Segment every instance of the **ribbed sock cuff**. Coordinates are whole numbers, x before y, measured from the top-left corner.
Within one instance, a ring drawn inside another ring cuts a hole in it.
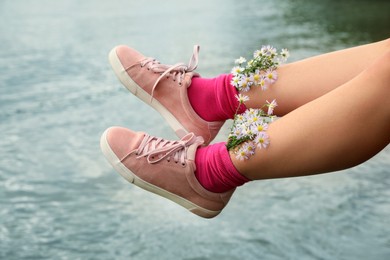
[[[197,152],[195,161],[197,169],[195,173],[198,180],[203,187],[212,192],[216,192],[218,193],[225,192],[234,188],[242,185],[250,180],[238,172],[231,160],[229,153],[226,148],[225,143],[218,143],[205,147],[199,148]]]

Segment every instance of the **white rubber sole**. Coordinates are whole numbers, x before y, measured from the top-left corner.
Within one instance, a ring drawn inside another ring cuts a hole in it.
[[[135,82],[131,78],[127,73],[125,69],[119,59],[116,52],[116,47],[110,51],[109,56],[109,61],[112,67],[115,74],[120,81],[129,91],[140,99],[145,103],[149,105],[162,115],[163,118],[167,121],[170,126],[174,131],[179,138],[181,138],[189,132],[158,100],[154,99]]]
[[[100,146],[103,153],[106,158],[116,171],[125,179],[129,182],[143,189],[168,199],[172,201],[185,208],[191,212],[202,217],[207,218],[211,218],[219,214],[221,211],[214,211],[206,209],[195,204],[177,195],[144,181],[138,177],[125,166],[121,163],[119,158],[115,155],[107,141],[107,133],[109,129],[107,129],[102,135],[100,141]]]

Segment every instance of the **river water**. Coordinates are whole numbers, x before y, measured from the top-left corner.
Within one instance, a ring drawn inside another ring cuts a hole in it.
[[[384,39],[389,36],[389,1],[252,0],[248,1],[216,0],[185,1],[83,0],[1,0],[0,5],[0,191],[0,259],[281,259],[390,259],[390,151],[389,146],[363,165],[340,172],[308,177],[252,182],[239,189],[223,212],[215,219],[207,220],[194,216],[171,202],[130,185],[115,173],[100,152],[99,137],[108,126],[119,125],[169,138],[175,138],[169,127],[157,113],[130,95],[119,83],[108,65],[107,54],[114,45],[127,44],[166,63],[187,62],[192,52],[193,44],[201,44],[199,71],[203,76],[215,76],[229,71],[235,58],[249,55],[263,44],[290,48],[292,61],[325,52]],[[218,137],[218,141],[226,139],[226,130]]]

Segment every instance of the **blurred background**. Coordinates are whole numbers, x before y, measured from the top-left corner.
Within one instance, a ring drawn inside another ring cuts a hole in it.
[[[100,152],[99,137],[108,126],[119,125],[169,138],[176,138],[169,127],[157,113],[127,92],[119,83],[108,64],[107,54],[117,44],[127,44],[167,64],[190,60],[193,44],[201,44],[198,72],[206,78],[229,72],[235,59],[241,56],[249,58],[253,51],[266,44],[290,49],[292,61],[326,52],[385,39],[390,35],[390,2],[385,0],[327,0],[259,0],[237,1],[229,0],[167,1],[103,0],[0,0],[0,259],[277,259],[390,259],[390,151],[389,146],[363,165],[341,172],[309,177],[252,182],[239,189],[223,212],[216,219],[206,220],[195,216],[172,203],[129,184],[115,173]],[[228,132],[224,129],[217,141],[225,140]]]

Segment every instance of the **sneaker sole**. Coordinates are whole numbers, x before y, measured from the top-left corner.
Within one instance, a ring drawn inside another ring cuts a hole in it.
[[[144,90],[135,82],[132,79],[127,73],[125,69],[119,59],[117,55],[116,48],[115,48],[110,51],[109,56],[109,61],[112,67],[115,74],[120,81],[132,94],[136,96],[140,99],[145,103],[149,105],[162,115],[163,118],[167,121],[170,126],[174,131],[179,138],[181,138],[186,135],[189,131],[161,104],[158,100],[154,99]]]
[[[106,130],[102,135],[100,141],[100,146],[103,153],[106,158],[116,171],[125,179],[129,182],[143,189],[168,199],[172,201],[185,208],[191,212],[199,216],[206,218],[210,218],[214,217],[222,211],[214,211],[206,209],[195,204],[182,197],[179,196],[147,182],[138,177],[123,164],[121,163],[119,159],[113,151],[107,141],[106,137],[108,130]]]

